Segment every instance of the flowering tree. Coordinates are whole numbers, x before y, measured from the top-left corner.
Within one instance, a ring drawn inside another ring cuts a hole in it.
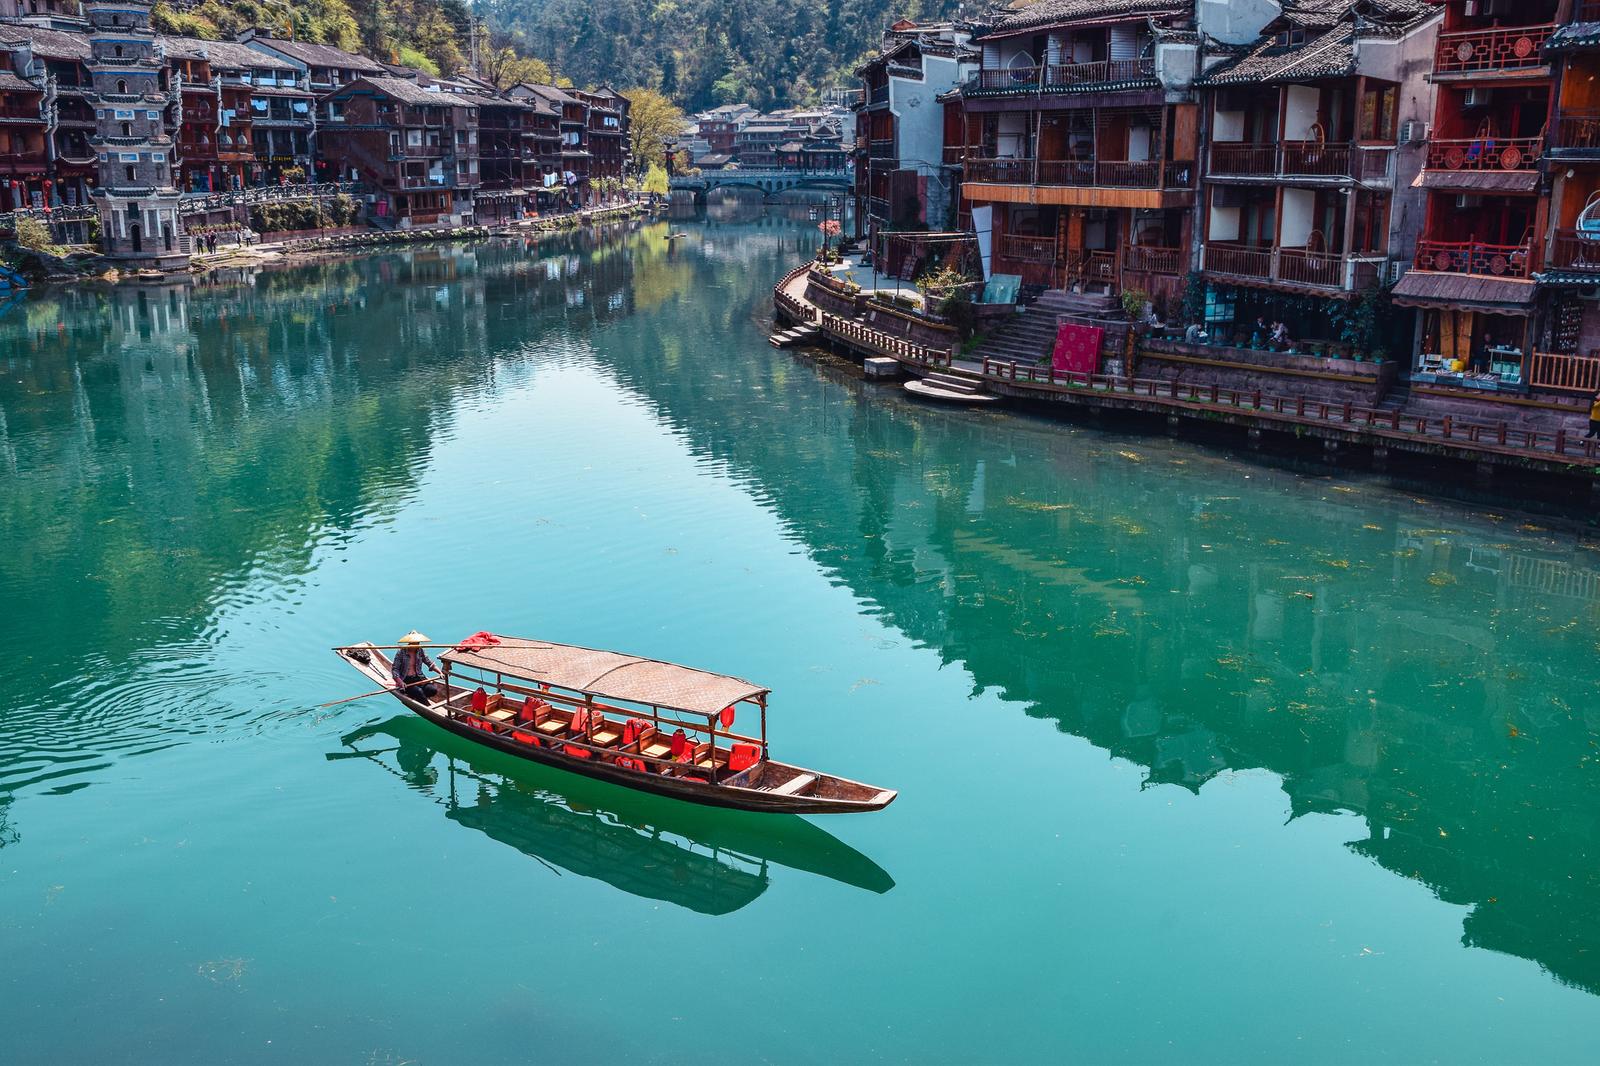
[[[823,249],[825,253],[829,248],[831,239],[841,233],[842,227],[838,220],[828,219],[819,223],[817,228],[823,234],[824,240]]]

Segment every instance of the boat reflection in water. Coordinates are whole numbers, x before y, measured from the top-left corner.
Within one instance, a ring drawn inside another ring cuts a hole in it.
[[[895,886],[888,873],[861,853],[801,817],[702,808],[648,796],[527,763],[443,733],[409,714],[359,728],[341,739],[351,750],[327,754],[330,760],[360,758],[376,763],[446,807],[446,817],[552,866],[602,881],[635,896],[664,901],[704,914],[728,914],[749,904],[769,886],[769,865],[812,873],[880,894]],[[386,738],[396,746],[367,749],[357,745],[372,738]],[[560,793],[540,786],[539,782],[555,780],[560,775]]]

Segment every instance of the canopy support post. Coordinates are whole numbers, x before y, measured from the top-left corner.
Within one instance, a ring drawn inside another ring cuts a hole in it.
[[[710,737],[710,778],[712,784],[718,784],[718,777],[716,761],[717,746],[716,748],[718,714],[714,713],[708,716],[708,722]]]
[[[767,706],[766,701],[766,696],[764,693],[756,697],[760,713],[761,760],[767,762],[768,756],[766,721]]]

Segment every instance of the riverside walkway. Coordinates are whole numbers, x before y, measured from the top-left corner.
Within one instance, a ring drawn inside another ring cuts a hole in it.
[[[1303,395],[1269,393],[1159,379],[1065,372],[1045,367],[991,359],[967,360],[947,350],[914,343],[861,322],[832,315],[806,298],[810,263],[786,274],[773,291],[778,314],[794,322],[815,325],[828,340],[861,354],[893,358],[914,377],[936,372],[969,377],[997,395],[1044,404],[1065,404],[1085,410],[1116,410],[1165,415],[1173,425],[1189,420],[1245,428],[1253,446],[1265,431],[1321,439],[1330,456],[1345,448],[1368,448],[1380,465],[1393,452],[1410,453],[1472,464],[1481,476],[1504,467],[1582,478],[1600,488],[1600,442],[1571,430],[1540,431],[1506,422],[1464,421],[1456,418],[1327,401]]]

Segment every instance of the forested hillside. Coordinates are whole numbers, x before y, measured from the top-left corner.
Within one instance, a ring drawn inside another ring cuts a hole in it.
[[[480,0],[476,9],[498,35],[503,34],[524,52],[544,59],[579,85],[601,83],[654,86],[688,110],[741,101],[763,109],[811,100],[823,88],[848,82],[850,71],[863,56],[878,47],[883,29],[898,18],[931,19],[950,17],[959,4],[951,0],[601,0]]]
[[[274,0],[162,0],[156,4],[152,19],[160,31],[213,39],[230,38],[250,27],[266,27],[283,36],[323,43],[447,75],[463,69],[470,58],[474,15],[464,0]],[[504,40],[491,42],[479,36],[479,60],[484,73],[505,85],[517,80],[549,81],[552,75],[546,63],[506,48]]]

